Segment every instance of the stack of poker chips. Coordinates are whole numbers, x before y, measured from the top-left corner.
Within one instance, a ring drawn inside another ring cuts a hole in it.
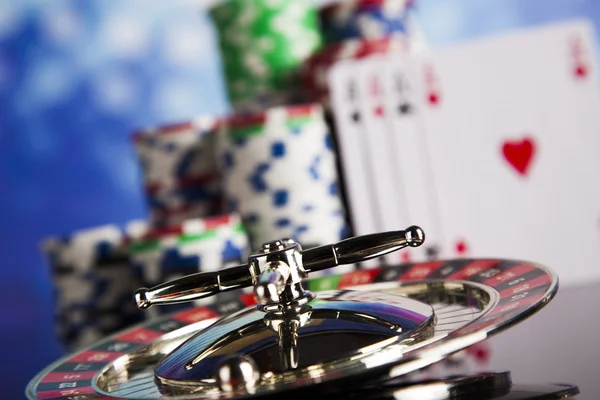
[[[88,344],[116,331],[124,328],[143,319],[143,315],[132,300],[132,294],[141,283],[129,261],[123,233],[117,226],[108,225],[87,230],[77,231],[68,236],[49,238],[43,242],[43,251],[48,261],[55,294],[55,327],[58,338],[67,349],[71,350]]]
[[[150,220],[153,226],[166,227],[179,224],[188,219],[221,214],[221,197],[219,176],[214,155],[214,132],[216,119],[208,117],[201,117],[189,122],[139,131],[132,136],[140,161],[148,204],[150,211]]]
[[[311,0],[230,0],[214,6],[210,11],[218,36],[227,88],[234,115],[223,118],[219,124],[217,151],[220,168],[225,211],[239,213],[248,232],[252,248],[259,248],[265,242],[286,237],[293,238],[307,247],[335,242],[347,236],[346,216],[339,191],[336,157],[329,131],[320,104],[307,104],[307,94],[301,82],[301,71],[307,60],[321,49],[322,40],[317,9]]]
[[[407,26],[409,13],[412,4],[412,0],[353,0],[342,2],[336,2],[323,7],[319,11],[319,17],[326,46],[306,60],[301,72],[303,84],[308,92],[307,96],[312,100],[320,102],[329,107],[328,71],[335,63],[345,60],[353,60],[378,55],[382,55],[399,52],[404,53],[408,51],[413,42],[408,40]]]
[[[254,112],[275,106],[300,103],[305,101],[299,85],[299,71],[304,61],[321,47],[322,41],[316,9],[311,1],[303,0],[232,0],[213,6],[210,11],[218,36],[229,98],[235,111]]]
[[[238,265],[247,261],[248,251],[248,238],[239,217],[234,214],[220,216],[192,219],[187,220],[180,224],[164,229],[158,229],[142,225],[127,227],[131,238],[129,250],[131,261],[141,277],[143,286],[150,287],[187,275],[199,272],[213,271],[233,265]],[[182,303],[177,305],[156,307],[146,310],[147,317],[151,317],[191,307],[192,303]],[[219,301],[223,297],[227,297],[225,292],[223,296],[218,295],[199,301],[202,303]]]
[[[180,224],[157,228],[148,221],[140,220],[130,222],[124,230],[114,225],[108,225],[75,232],[68,236],[49,238],[43,241],[42,248],[48,262],[54,288],[55,306],[55,328],[57,336],[66,349],[71,350],[87,345],[138,322],[164,313],[194,307],[193,303],[183,303],[177,306],[154,307],[150,310],[140,311],[136,305],[132,294],[141,287],[151,287],[188,274],[214,270],[246,262],[249,251],[248,238],[238,216],[233,214],[213,217],[189,219]],[[229,299],[230,293],[205,299],[209,303]]]
[[[70,348],[89,343],[141,319],[160,313],[174,311],[174,307],[155,307],[143,313],[136,309],[131,296],[137,288],[153,286],[186,274],[223,268],[229,264],[244,262],[249,250],[259,248],[264,242],[285,237],[294,238],[307,247],[335,242],[347,236],[347,224],[338,186],[336,159],[329,132],[320,104],[306,104],[308,97],[301,82],[301,70],[323,45],[317,11],[310,0],[229,0],[210,9],[221,47],[227,91],[236,115],[223,118],[200,118],[187,123],[143,130],[134,135],[135,148],[139,157],[150,214],[148,220],[129,225],[126,236],[118,227],[98,228],[45,242],[45,250],[50,262],[57,293],[57,326],[61,340]],[[223,216],[224,212],[237,213]]]
[[[339,191],[334,151],[328,127],[324,120],[321,105],[313,105],[277,107],[248,116],[234,116],[222,122],[218,138],[217,149],[223,177],[223,191],[227,206],[241,215],[251,238],[252,248],[260,248],[262,243],[282,238],[293,238],[308,247],[330,243],[345,237],[347,228],[344,209]]]

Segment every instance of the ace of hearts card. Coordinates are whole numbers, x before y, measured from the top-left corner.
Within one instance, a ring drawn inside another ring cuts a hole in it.
[[[558,273],[564,283],[581,283],[593,278],[600,278],[600,105],[597,74],[595,33],[590,23],[578,20],[521,31],[451,47],[414,58],[416,105],[431,164],[439,213],[440,234],[444,239],[441,256],[446,257],[492,257],[530,260],[546,265]]]

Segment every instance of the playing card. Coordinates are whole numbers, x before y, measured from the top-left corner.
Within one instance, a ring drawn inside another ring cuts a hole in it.
[[[376,201],[375,210],[380,231],[392,231],[406,228],[409,224],[404,189],[402,185],[401,177],[397,170],[397,166],[394,160],[397,156],[390,133],[389,119],[385,117],[391,110],[386,109],[386,96],[384,92],[387,88],[382,78],[382,71],[385,66],[385,58],[377,57],[370,57],[360,61],[356,72],[360,93],[360,106],[365,131],[362,137],[363,151],[369,164],[370,174]],[[389,254],[385,258],[386,262],[393,264],[402,261],[401,256],[407,252]]]
[[[354,62],[341,62],[333,66],[329,72],[329,82],[331,93],[332,108],[334,111],[336,130],[338,137],[340,155],[341,159],[354,233],[360,235],[373,233],[379,230],[374,213],[374,198],[371,182],[369,178],[369,163],[363,150],[364,129],[360,106],[360,95],[358,83],[355,73],[356,67]]]
[[[437,202],[437,195],[431,169],[431,160],[416,104],[417,93],[414,86],[416,76],[415,65],[411,58],[394,55],[386,59],[380,70],[384,90],[387,128],[386,133],[393,153],[392,162],[395,182],[402,186],[402,203],[405,208],[402,215],[405,224],[414,224],[423,228],[426,233],[426,241],[423,246],[403,251],[404,261],[417,262],[442,257],[440,246],[442,238]]]
[[[442,234],[451,256],[490,257],[525,259],[545,264],[557,272],[563,282],[574,283],[600,277],[600,137],[600,108],[593,27],[585,21],[571,22],[516,32],[496,38],[481,40],[439,51],[416,61],[418,104],[426,136],[439,203]]]
[[[382,231],[375,212],[376,208],[376,197],[372,180],[370,174],[370,162],[364,149],[365,134],[364,119],[361,113],[360,99],[361,95],[356,75],[356,61],[344,61],[336,64],[330,68],[328,78],[333,113],[335,122],[339,154],[341,161],[347,197],[348,210],[355,235],[363,235]],[[378,266],[377,260],[362,265],[368,267]]]

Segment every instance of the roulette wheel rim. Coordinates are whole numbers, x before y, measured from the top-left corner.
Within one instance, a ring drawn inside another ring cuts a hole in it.
[[[400,282],[407,286],[423,284],[457,284],[485,278],[489,285],[490,279],[496,279],[499,284],[493,290],[502,294],[488,312],[474,320],[480,324],[477,328],[471,323],[449,335],[443,346],[436,343],[418,354],[409,354],[402,363],[385,363],[382,368],[367,368],[358,375],[366,378],[387,379],[396,376],[401,376],[440,360],[456,351],[478,342],[517,323],[538,311],[552,299],[558,288],[558,279],[551,270],[534,263],[494,259],[461,259],[415,264],[408,264],[371,270],[358,271],[342,276],[333,275],[308,281],[308,288],[312,290],[332,286],[331,282],[336,282],[336,289],[367,289],[369,284],[384,286],[391,282]],[[98,380],[103,371],[126,354],[109,354],[99,369],[78,374],[83,378],[73,387],[59,385],[67,381],[50,382],[59,378],[62,371],[64,377],[77,375],[79,371],[70,370],[68,365],[73,366],[80,360],[86,361],[104,353],[100,349],[115,345],[128,346],[129,354],[152,345],[161,334],[156,328],[163,324],[177,326],[173,332],[195,331],[211,324],[219,315],[205,307],[195,309],[196,314],[205,313],[204,318],[193,324],[182,325],[182,321],[190,321],[191,311],[176,313],[170,316],[143,324],[112,336],[56,362],[36,376],[26,389],[28,397],[34,399],[58,398],[72,396],[83,399],[102,398],[111,394],[99,389]],[[508,292],[495,289],[508,282],[515,282]],[[428,279],[441,271],[454,278]],[[249,296],[242,295],[246,302]],[[456,280],[456,276],[467,279]],[[141,398],[163,398],[150,396]],[[112,392],[113,397],[118,393]]]

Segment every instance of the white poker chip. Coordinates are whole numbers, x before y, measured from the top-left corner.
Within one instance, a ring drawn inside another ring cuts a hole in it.
[[[130,251],[130,257],[133,264],[140,273],[144,282],[144,286],[153,286],[181,275],[220,269],[225,265],[233,263],[238,264],[244,263],[249,253],[248,238],[239,218],[235,213],[207,218],[199,218],[187,220],[180,224],[163,229],[150,228],[143,234],[138,234],[131,244]]]
[[[116,225],[106,225],[94,228],[76,231],[69,235],[49,238],[43,241],[42,249],[48,263],[54,291],[54,304],[55,330],[58,338],[67,349],[71,350],[89,343],[116,331],[143,320],[143,315],[136,307],[131,295],[141,283],[127,257],[124,244],[124,232]],[[112,321],[109,325],[106,321]]]
[[[308,245],[317,245],[334,242],[344,238],[346,227],[345,213],[339,191],[335,157],[329,132],[320,105],[275,107],[263,113],[240,117],[234,117],[222,123],[217,142],[218,159],[221,164],[225,202],[231,211],[240,213],[251,239],[252,248],[258,248],[265,242],[284,237],[294,238]]]
[[[186,219],[221,214],[221,206],[220,179],[215,158],[214,143],[214,131],[218,120],[211,117],[199,117],[194,120],[179,124],[150,128],[134,133],[133,139],[140,161],[146,195],[152,223],[158,226],[174,225]]]

